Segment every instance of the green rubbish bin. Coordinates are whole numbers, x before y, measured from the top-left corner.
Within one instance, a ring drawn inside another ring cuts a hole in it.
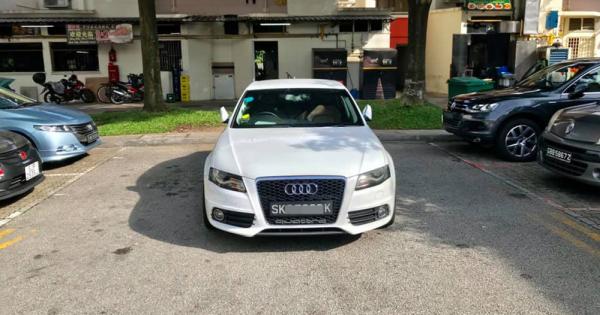
[[[487,81],[474,77],[453,77],[448,80],[448,95],[449,99],[457,95],[469,93],[473,92],[488,91],[493,89],[494,85],[493,81]]]

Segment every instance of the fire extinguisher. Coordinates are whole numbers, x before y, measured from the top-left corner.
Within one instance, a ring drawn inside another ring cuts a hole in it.
[[[112,82],[118,82],[120,78],[119,69],[118,65],[113,64],[115,63],[109,62],[108,65],[108,69],[109,81]]]
[[[109,56],[109,62],[115,62],[117,61],[117,57],[116,52],[112,46],[108,54]]]

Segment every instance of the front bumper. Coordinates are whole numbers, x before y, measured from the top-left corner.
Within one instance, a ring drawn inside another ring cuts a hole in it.
[[[209,181],[207,176],[204,180],[205,204],[206,217],[213,226],[224,231],[248,237],[259,235],[317,235],[346,233],[354,235],[363,233],[380,227],[388,223],[392,220],[395,203],[395,178],[393,174],[389,179],[379,185],[366,189],[355,191],[357,176],[347,178],[345,183],[344,194],[336,222],[329,224],[272,224],[268,223],[263,212],[257,190],[256,181],[244,178],[247,191],[246,193],[232,191],[221,188]],[[254,214],[254,218],[250,227],[240,227],[222,223],[214,220],[210,215],[213,208],[250,214]],[[376,221],[359,225],[351,224],[348,212],[375,208],[387,204],[389,211],[388,215]]]
[[[538,153],[538,163],[550,171],[596,186],[600,186],[600,146],[581,143],[564,139],[546,131],[541,139],[540,144],[540,149]],[[572,154],[570,163],[565,162],[545,155],[548,147]]]
[[[42,132],[40,131],[35,134],[38,150],[44,163],[61,161],[79,156],[85,154],[92,149],[101,144],[101,140],[99,139],[90,144],[82,144],[79,140],[73,133],[65,132]]]
[[[22,194],[32,189],[44,180],[44,177],[41,172],[41,160],[35,149],[31,148],[23,149],[27,152],[28,158],[23,161],[14,162],[9,163],[5,160],[0,160],[1,165],[4,172],[4,175],[0,181],[0,200],[8,199]],[[39,163],[40,171],[39,175],[29,180],[25,180],[25,167],[37,162]]]
[[[485,119],[485,116],[452,111],[445,110],[442,117],[444,129],[449,132],[458,136],[468,141],[478,143],[494,143],[493,122]]]

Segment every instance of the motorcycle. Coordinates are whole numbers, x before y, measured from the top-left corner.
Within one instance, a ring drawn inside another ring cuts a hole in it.
[[[112,83],[109,90],[110,96],[110,101],[115,104],[122,104],[128,102],[139,102],[143,101],[144,97],[144,93],[143,74],[130,74],[126,77],[128,78],[128,82],[118,82]]]
[[[44,101],[47,103],[54,103],[58,104],[75,100],[80,100],[86,103],[91,103],[95,101],[95,94],[90,89],[86,88],[82,81],[79,80],[75,74],[73,74],[67,78],[66,77],[57,82],[46,81],[46,73],[35,73],[32,78],[34,82],[44,87],[42,92]]]

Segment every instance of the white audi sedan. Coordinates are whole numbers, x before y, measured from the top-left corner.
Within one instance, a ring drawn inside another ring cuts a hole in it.
[[[204,223],[209,230],[215,228],[244,236],[270,235],[336,234],[341,233],[358,234],[374,229],[391,225],[394,220],[395,190],[394,161],[367,124],[373,114],[369,104],[361,112],[346,88],[336,81],[309,79],[261,80],[250,84],[239,101],[232,115],[221,107],[221,119],[228,124],[204,164]]]

